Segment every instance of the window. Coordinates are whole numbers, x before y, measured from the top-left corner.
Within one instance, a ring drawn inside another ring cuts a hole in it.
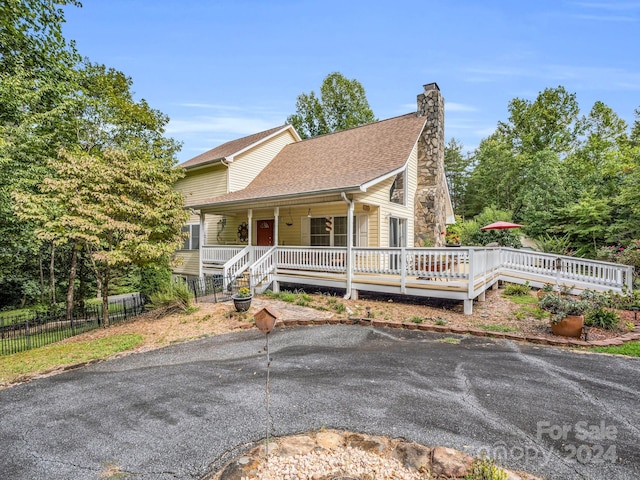
[[[182,227],[182,232],[188,233],[188,237],[184,241],[182,249],[185,250],[198,250],[200,245],[200,224],[190,224]]]
[[[310,246],[331,246],[331,232],[326,230],[326,219],[323,217],[316,217],[310,219]]]
[[[390,190],[390,202],[405,205],[405,173],[404,171],[397,174],[393,183]]]
[[[336,216],[334,217],[318,217],[310,218],[304,217],[302,220],[303,229],[302,234],[302,245],[319,246],[325,246],[346,247],[348,226],[346,216]],[[368,242],[368,219],[366,215],[358,215],[353,218],[354,231],[353,234],[353,246],[367,246]],[[330,223],[330,230],[327,230],[327,223]]]

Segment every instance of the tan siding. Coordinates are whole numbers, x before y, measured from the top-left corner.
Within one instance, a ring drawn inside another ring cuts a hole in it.
[[[227,193],[227,168],[222,165],[216,165],[211,167],[203,169],[199,169],[192,172],[188,172],[186,176],[176,182],[175,189],[183,194],[186,206],[201,204],[210,198]]]
[[[286,145],[296,141],[288,130],[284,132],[252,149],[247,152],[237,156],[229,166],[229,191],[232,192],[244,189],[262,170]]]
[[[176,252],[175,256],[176,264],[172,269],[173,273],[176,274],[190,275],[199,276],[199,268],[198,264],[199,260],[199,254],[198,250],[190,251],[183,250]]]
[[[389,201],[390,189],[394,179],[393,177],[386,180],[372,187],[364,194],[358,197],[358,201],[366,204],[379,205],[379,215],[375,218],[370,217],[370,222],[369,226],[370,232],[370,245],[378,245],[384,247],[388,246],[388,217],[392,216],[406,219],[407,225],[407,246],[413,246],[414,218],[413,206],[417,181],[417,147],[414,147],[409,159],[407,166],[407,176],[406,205],[401,205],[393,203]],[[377,238],[373,237],[374,234]]]

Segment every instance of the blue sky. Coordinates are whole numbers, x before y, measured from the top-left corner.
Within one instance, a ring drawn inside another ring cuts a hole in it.
[[[294,113],[297,95],[318,90],[325,76],[335,71],[362,83],[376,118],[384,119],[414,111],[423,84],[437,82],[445,99],[445,133],[447,140],[455,136],[469,151],[494,130],[498,121],[508,119],[507,104],[515,97],[533,99],[543,89],[560,85],[576,94],[583,114],[587,114],[595,101],[601,100],[631,124],[634,110],[640,106],[640,1],[500,0],[223,0],[82,0],[83,8],[66,7],[65,38],[75,40],[79,52],[91,60],[120,70],[132,78],[136,99],[146,98],[150,105],[171,117],[166,133],[184,144],[178,158],[180,162],[230,140],[283,124],[287,116]]]

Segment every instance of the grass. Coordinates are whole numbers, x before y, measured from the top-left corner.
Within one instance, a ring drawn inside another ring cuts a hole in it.
[[[640,357],[640,341],[632,341],[619,346],[599,347],[593,347],[589,350],[596,352],[613,354],[629,356],[634,357]]]
[[[516,296],[504,296],[504,298],[507,298],[514,303],[521,305],[537,304],[538,302],[538,298],[531,295],[518,295]]]
[[[143,336],[139,334],[119,334],[92,341],[82,342],[53,344],[40,348],[0,357],[0,383],[15,381],[23,376],[41,372],[45,372],[59,367],[81,363],[92,360],[106,358],[116,353],[134,349],[143,343]]]

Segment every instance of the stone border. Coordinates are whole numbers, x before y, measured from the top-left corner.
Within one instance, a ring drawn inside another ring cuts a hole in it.
[[[275,457],[286,462],[288,458],[293,465],[300,458],[312,453],[329,455],[338,452],[343,452],[348,456],[348,449],[356,449],[378,455],[382,458],[397,462],[409,471],[418,472],[426,478],[462,479],[470,472],[475,458],[458,450],[441,446],[430,447],[407,441],[403,438],[392,438],[385,436],[361,434],[349,431],[321,429],[323,430],[295,435],[272,438],[268,448],[270,457]],[[266,468],[266,447],[261,440],[214,471],[205,475],[201,480],[241,480],[253,478]],[[507,480],[540,480],[540,478],[525,472],[514,471],[501,467],[507,474]],[[334,472],[322,476],[318,476],[318,480],[371,478],[354,476],[354,472]]]
[[[535,344],[569,347],[618,346],[630,341],[640,340],[640,333],[637,324],[635,330],[610,339],[589,341],[567,337],[549,338],[541,336],[520,334],[504,332],[495,332],[465,327],[456,326],[421,324],[410,322],[395,322],[368,318],[351,317],[342,319],[329,318],[307,319],[290,319],[278,320],[276,327],[328,325],[354,325],[405,329],[441,333],[448,333],[462,335],[469,335],[528,342]],[[254,327],[253,322],[240,327],[248,329]]]

